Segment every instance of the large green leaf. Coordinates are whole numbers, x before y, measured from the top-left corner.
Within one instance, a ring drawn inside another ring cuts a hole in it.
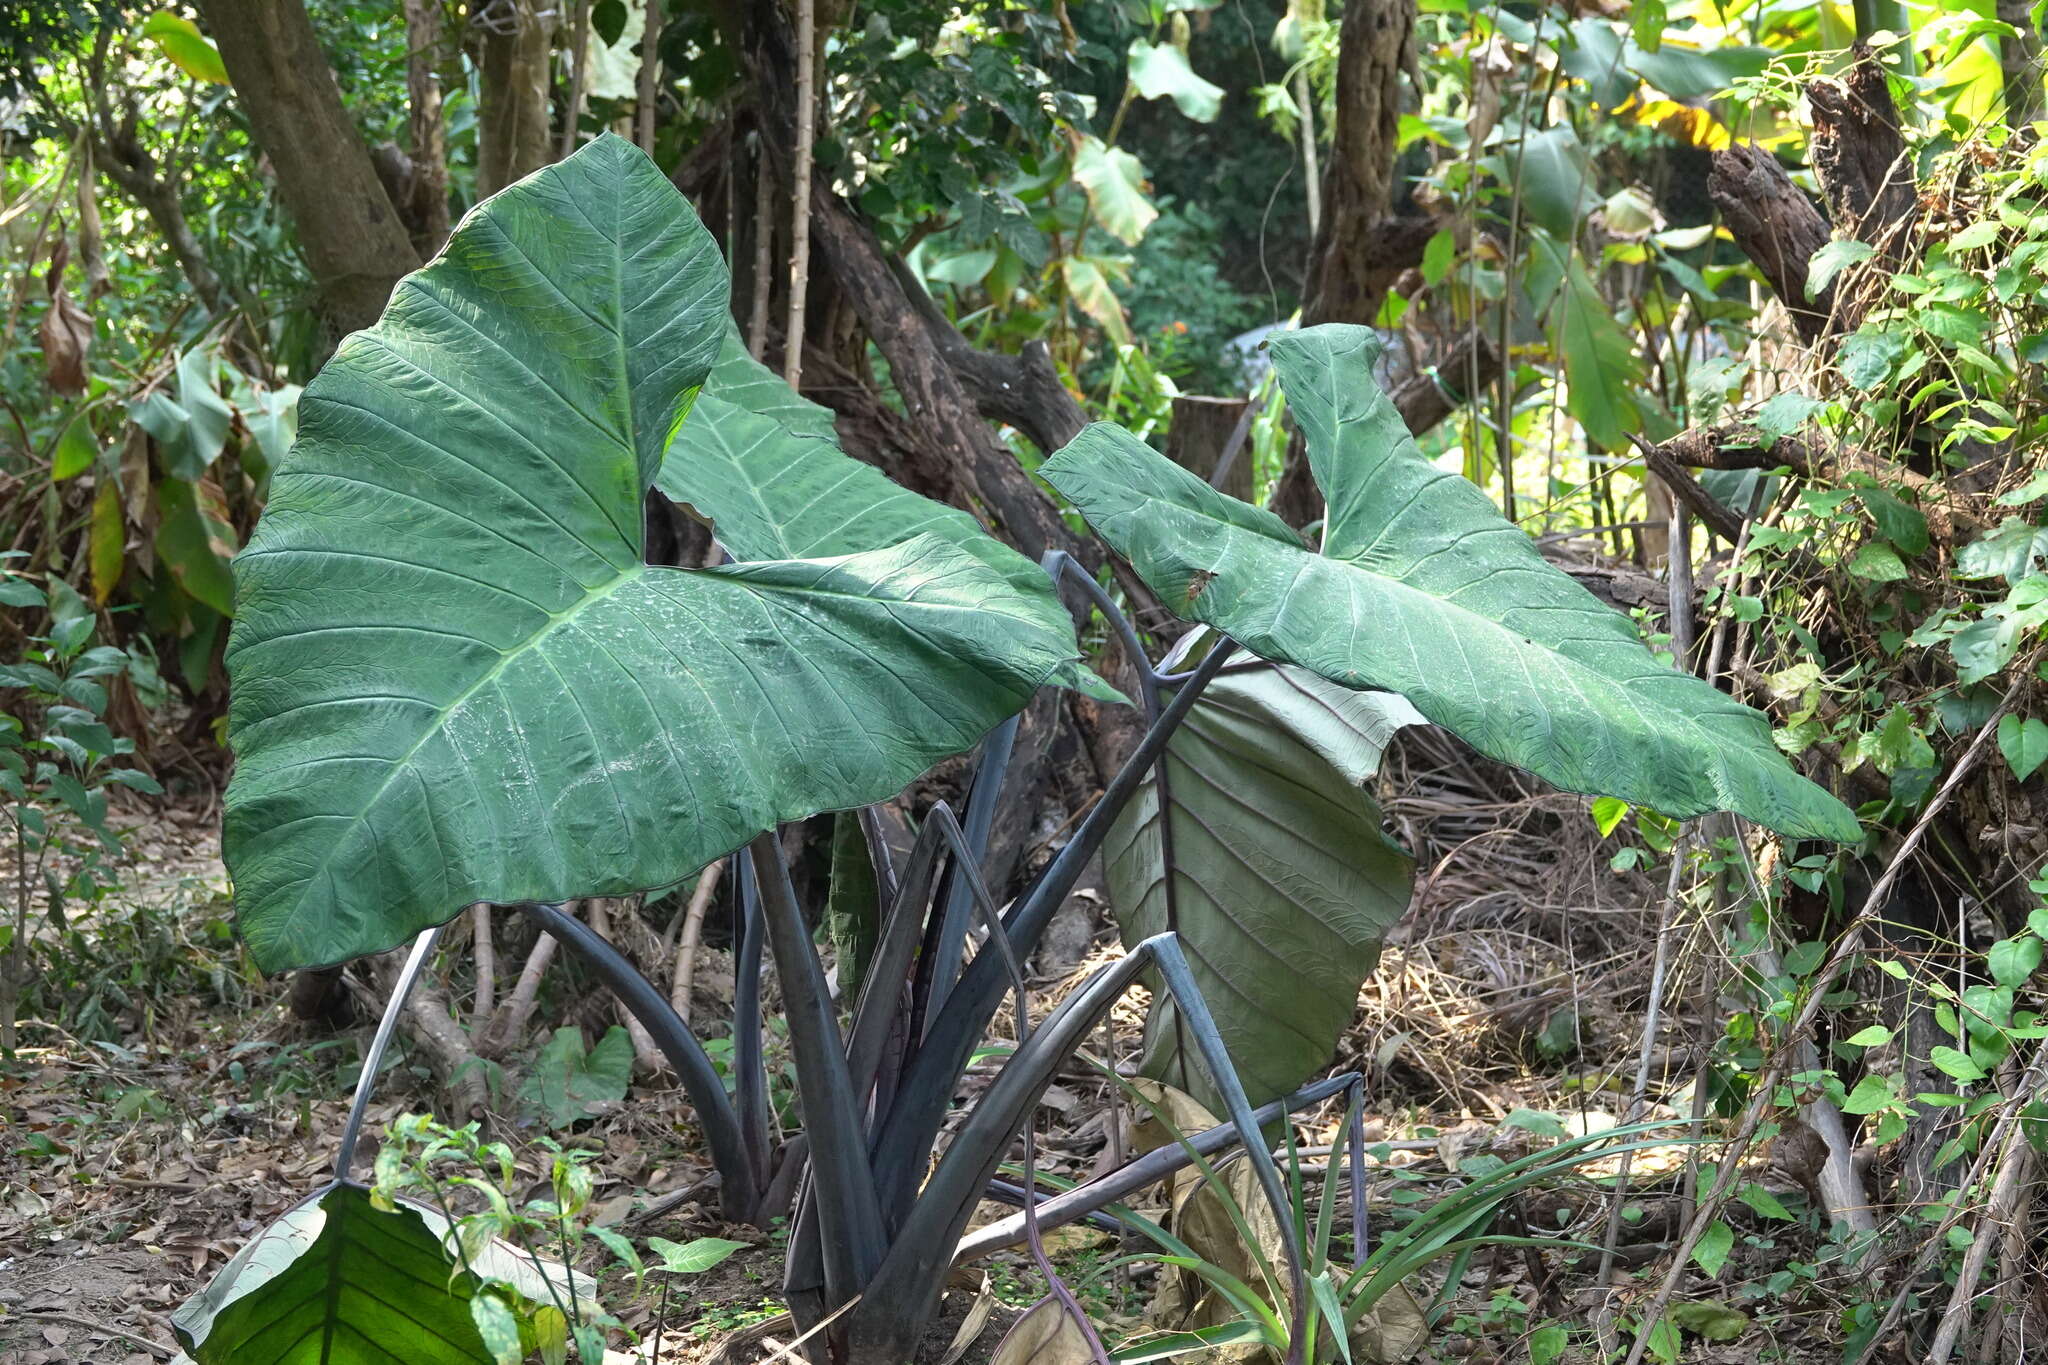
[[[739,561],[840,555],[930,536],[980,561],[1027,598],[1043,598],[1048,591],[1045,573],[1015,549],[990,535],[971,514],[904,489],[873,467],[842,453],[830,411],[799,396],[778,376],[750,356],[735,326],[731,328],[692,414],[669,447],[655,484],[663,494],[712,522],[725,549]],[[1100,701],[1126,702],[1114,689],[1079,663],[1059,669],[1048,681],[1080,689]]]
[[[690,419],[676,434],[655,483],[667,497],[690,506],[715,525],[719,540],[738,561],[830,556],[894,545],[927,533],[991,566],[1026,590],[1043,592],[1044,573],[1017,551],[988,534],[973,515],[906,490],[875,468],[841,452],[828,411],[796,395],[786,383],[748,355],[735,329],[730,331]]]
[[[643,564],[642,503],[672,438],[689,410],[726,337],[727,278],[712,241],[656,167],[623,140],[607,136],[495,197],[470,214],[437,261],[400,284],[380,324],[348,339],[301,398],[299,438],[275,477],[265,517],[236,565],[238,618],[228,654],[236,767],[224,835],[244,934],[264,970],[334,962],[395,945],[471,903],[617,894],[671,884],[777,822],[878,801],[1021,706],[1040,682],[1072,674],[1072,629],[1046,583],[1031,587],[940,534],[870,540],[862,553],[684,571]]]
[[[203,1365],[495,1365],[473,1322],[470,1305],[479,1281],[456,1267],[443,1245],[449,1226],[441,1214],[403,1201],[388,1211],[375,1208],[367,1188],[337,1181],[288,1210],[246,1246],[171,1318],[181,1345]],[[476,1250],[472,1264],[480,1275],[507,1283],[533,1303],[567,1296],[570,1286],[560,1265],[539,1266],[507,1243],[492,1241]],[[575,1293],[585,1297],[594,1287],[586,1276],[576,1275]]]
[[[1224,630],[1263,658],[1300,664],[1342,684],[1400,692],[1426,716],[1492,757],[1524,767],[1565,790],[1613,795],[1679,817],[1731,810],[1787,835],[1852,842],[1860,836],[1855,816],[1831,795],[1797,775],[1773,745],[1767,719],[1695,677],[1666,667],[1647,651],[1633,627],[1545,560],[1475,486],[1423,460],[1395,409],[1370,378],[1379,343],[1367,328],[1329,325],[1272,338],[1273,359],[1329,507],[1322,552],[1312,554],[1277,516],[1222,495],[1114,426],[1093,425],[1041,469],[1174,610]]]
[[[1169,743],[1162,762],[1169,802],[1162,804],[1156,779],[1127,805],[1102,849],[1107,888],[1126,945],[1174,928],[1253,1104],[1276,1098],[1325,1066],[1353,1015],[1358,991],[1377,959],[1384,934],[1409,904],[1412,861],[1382,834],[1379,807],[1362,785],[1374,775],[1391,732],[1423,718],[1394,693],[1351,691],[1303,669],[1283,665],[1221,675],[1211,682]],[[1184,1050],[1175,1003],[1155,991],[1141,1071],[1214,1105],[1218,1100],[1199,1059]]]

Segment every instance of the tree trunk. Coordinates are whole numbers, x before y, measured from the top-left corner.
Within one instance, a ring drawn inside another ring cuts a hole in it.
[[[1808,159],[1825,194],[1833,221],[1856,239],[1894,250],[1917,212],[1916,170],[1906,147],[1885,70],[1871,49],[1858,45],[1848,71],[1840,80],[1819,77],[1805,86],[1814,124]]]
[[[199,6],[255,135],[275,171],[279,194],[295,223],[299,241],[319,289],[321,315],[336,336],[368,326],[377,319],[395,283],[421,263],[400,216],[378,178],[366,146],[346,111],[302,0],[199,0]]]
[[[421,257],[429,257],[438,251],[450,232],[447,156],[442,91],[437,69],[443,40],[441,0],[404,0],[408,47],[409,153],[412,164],[406,217],[413,226],[412,241]]]
[[[1828,221],[1796,185],[1770,152],[1751,144],[1738,144],[1715,153],[1708,183],[1709,196],[1743,253],[1756,264],[1789,313],[1796,333],[1807,343],[1815,342],[1827,329],[1834,291],[1832,284],[1815,299],[1806,297],[1810,257],[1831,238]]]
[[[550,157],[550,65],[553,10],[538,0],[499,0],[481,10],[473,21],[482,33],[479,65],[478,156],[477,186],[479,197],[488,196],[548,164]]]
[[[1165,450],[1167,458],[1209,483],[1250,401],[1244,398],[1191,395],[1173,397]],[[1248,450],[1237,451],[1220,490],[1243,501],[1253,500],[1253,469]]]
[[[2000,38],[2001,64],[2006,104],[2005,118],[2008,125],[2017,132],[2042,115],[2043,108],[2042,49],[2039,30],[2032,17],[2032,6],[2025,0],[1996,0],[1995,11],[1997,19],[2012,26],[2015,33]]]
[[[1323,172],[1320,206],[1303,305],[1303,325],[1331,322],[1371,323],[1395,278],[1420,262],[1422,251],[1439,226],[1429,218],[1394,215],[1392,207],[1393,176],[1401,105],[1401,76],[1413,67],[1412,36],[1416,13],[1415,0],[1349,0],[1341,20],[1336,110],[1329,163]]]

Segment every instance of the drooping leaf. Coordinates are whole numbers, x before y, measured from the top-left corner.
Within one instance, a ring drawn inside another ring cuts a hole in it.
[[[1390,693],[1352,691],[1300,668],[1278,667],[1220,676],[1211,683],[1169,743],[1164,759],[1167,803],[1157,782],[1148,783],[1125,809],[1105,841],[1103,856],[1108,893],[1126,945],[1174,928],[1252,1104],[1276,1098],[1325,1065],[1354,1014],[1357,991],[1377,960],[1383,935],[1408,906],[1412,861],[1381,834],[1379,806],[1365,789],[1395,728],[1422,720],[1405,700]],[[1141,1072],[1221,1107],[1206,1072],[1180,1036],[1178,1012],[1169,994],[1155,991]]]
[[[1197,122],[1211,122],[1220,112],[1223,89],[1194,73],[1184,50],[1170,43],[1155,44],[1140,38],[1133,40],[1128,51],[1130,81],[1139,96],[1146,99],[1171,98],[1183,115]]]
[[[234,589],[229,563],[236,550],[235,537],[217,485],[209,478],[197,485],[175,477],[163,479],[157,490],[159,523],[154,545],[160,559],[177,583],[192,597],[223,615],[232,613]]]
[[[238,755],[224,835],[244,934],[264,970],[333,962],[392,946],[476,901],[555,900],[668,886],[777,822],[882,799],[941,757],[964,750],[1076,658],[1070,625],[1048,587],[1028,595],[972,554],[929,534],[854,555],[680,571],[643,563],[641,501],[725,338],[727,281],[712,240],[654,164],[624,140],[607,135],[474,209],[435,263],[401,283],[378,326],[347,339],[300,400],[300,437],[274,479],[265,517],[238,562],[230,736]]]
[[[1629,433],[1641,429],[1642,421],[1631,394],[1641,367],[1633,347],[1577,255],[1566,261],[1559,328],[1567,386],[1566,409],[1583,427],[1591,440],[1604,449],[1621,449]]]
[[[68,290],[59,287],[54,290],[48,307],[38,325],[38,340],[43,355],[46,381],[57,393],[82,394],[89,383],[88,358],[94,335],[93,318],[74,300]]]
[[[1519,189],[1528,220],[1545,230],[1556,242],[1572,242],[1580,219],[1600,203],[1586,150],[1569,124],[1562,124],[1525,134],[1510,153],[1508,173]]]
[[[109,600],[120,578],[126,546],[126,529],[118,483],[112,477],[102,477],[94,497],[89,520],[88,545],[88,562],[94,602],[103,605]]]
[[[1693,676],[1665,667],[1645,648],[1632,625],[1543,559],[1525,533],[1502,519],[1483,492],[1422,459],[1398,414],[1370,378],[1379,341],[1365,328],[1332,326],[1274,336],[1269,348],[1329,507],[1322,552],[1312,554],[1277,516],[1222,495],[1114,426],[1092,425],[1041,471],[1139,571],[1170,609],[1221,628],[1261,657],[1301,665],[1348,686],[1400,692],[1430,719],[1494,758],[1524,767],[1565,790],[1611,795],[1679,818],[1728,809],[1789,836],[1853,841],[1861,836],[1856,819],[1836,798],[1799,776],[1774,747],[1765,718]]]
[[[1137,157],[1124,149],[1107,147],[1100,139],[1089,134],[1078,141],[1073,156],[1073,178],[1083,186],[1096,218],[1106,230],[1126,243],[1136,245],[1159,212],[1147,196],[1144,167]]]
[[[1116,345],[1130,345],[1131,336],[1122,305],[1111,284],[1108,272],[1097,258],[1076,255],[1063,258],[1059,264],[1068,293],[1079,308],[1102,328],[1104,334]]]
[[[204,347],[192,349],[180,357],[175,370],[176,398],[160,388],[131,404],[130,418],[157,440],[164,473],[191,483],[200,480],[223,449],[233,421],[233,411],[217,391],[218,360]]]
[[[469,1306],[479,1282],[456,1265],[444,1249],[447,1223],[438,1213],[407,1203],[380,1211],[365,1187],[338,1181],[291,1208],[242,1249],[203,1289],[174,1313],[171,1321],[180,1343],[199,1365],[386,1365],[395,1359],[413,1365],[493,1365],[494,1356],[479,1334]],[[482,1275],[506,1281],[535,1302],[571,1287],[560,1266],[536,1268],[531,1259],[501,1242],[488,1244],[472,1263]],[[587,1295],[592,1285],[578,1274],[576,1292]]]
[[[1095,1357],[1086,1336],[1067,1309],[1055,1298],[1049,1295],[1029,1307],[1011,1326],[990,1357],[990,1365],[1088,1365]]]

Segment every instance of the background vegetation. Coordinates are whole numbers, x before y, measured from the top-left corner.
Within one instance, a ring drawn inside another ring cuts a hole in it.
[[[1591,1164],[1553,1155],[1540,1182],[1483,1200],[1482,1232],[1561,1239],[1406,1266],[1362,1353],[1523,1359],[2021,1359],[2048,1326],[2037,1265],[2048,890],[2044,678],[2048,181],[2038,17],[2008,3],[1469,5],[1460,0],[1095,0],[1073,3],[196,0],[27,0],[0,17],[0,688],[0,1182],[0,1349],[33,1361],[169,1353],[163,1316],[312,1183],[399,967],[393,956],[266,981],[238,941],[212,834],[221,814],[235,570],[297,431],[299,393],[480,201],[614,132],[647,152],[730,263],[736,342],[818,405],[844,453],[968,514],[1032,560],[1063,550],[1125,611],[1155,659],[1184,637],[1181,609],[1038,471],[1094,419],[1112,420],[1192,472],[1317,536],[1326,510],[1264,337],[1289,325],[1359,324],[1384,338],[1373,375],[1431,463],[1460,475],[1670,663],[1769,715],[1777,750],[1856,811],[1864,838],[1850,847],[1557,791],[1430,725],[1391,723],[1372,758],[1263,776],[1262,803],[1314,788],[1360,792],[1342,827],[1414,857],[1414,892],[1396,926],[1361,936],[1333,1069],[1364,1077],[1358,1130],[1334,1091],[1292,1126],[1304,1237],[1344,1249],[1349,1209],[1432,1210],[1543,1143],[1644,1118],[1703,1121],[1707,1141]],[[481,909],[455,922],[410,1001],[378,1122],[414,1108],[376,1157],[376,1196],[437,1194],[446,1212],[592,1272],[608,1316],[560,1315],[620,1349],[767,1352],[788,1226],[721,1223],[701,1132],[656,1043],[527,919]],[[1065,1233],[1044,1263],[1011,1252],[952,1304],[983,1319],[1035,1302],[1056,1265],[1113,1348],[1207,1327],[1201,1351],[1288,1349],[1241,1327],[1286,1306],[1277,1250],[1260,1272],[1251,1183],[1206,1179],[1227,1236],[1155,1193],[1144,1209],[1263,1301],[1249,1307],[1130,1232]],[[803,1118],[777,976],[758,1059],[725,1015],[764,980],[743,939],[739,874],[718,861],[675,890],[575,907],[692,1018],[727,1083],[758,1066],[778,1139]],[[1134,711],[1049,688],[1026,709],[982,867],[998,903],[1022,892],[1068,840],[1139,739]],[[1142,1108],[1100,1072],[1070,1067],[1032,1112],[1048,1179],[1077,1179],[1127,1156]],[[1061,909],[1028,982],[1042,1016],[1147,893],[1113,855]],[[822,817],[786,827],[785,862],[842,982],[864,961],[841,890],[855,822]],[[648,559],[697,568],[727,550],[682,503],[651,498]],[[904,847],[941,799],[964,810],[975,768],[949,759],[881,808]],[[1074,600],[1087,661],[1133,697],[1147,682],[1105,613]],[[1096,1060],[1161,1076],[1156,1034],[1116,1015]],[[1374,1190],[1337,1189],[1344,1145],[1373,1152]],[[1171,760],[1199,775],[1223,722],[1210,715]]]

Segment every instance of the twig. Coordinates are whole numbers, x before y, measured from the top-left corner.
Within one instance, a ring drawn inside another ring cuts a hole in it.
[[[1912,1287],[1937,1252],[1947,1246],[1947,1235],[1968,1212],[1968,1205],[1959,1199],[1922,1242],[1886,1314],[1859,1353],[1848,1365],[1864,1365],[1895,1327],[1911,1296]],[[1970,1189],[1982,1180],[1994,1153],[2003,1153],[2022,1109],[2048,1082],[2048,1045],[2038,1050],[2020,1087],[2001,1109],[2000,1118],[1959,1189]]]
[[[1744,520],[1704,489],[1682,464],[1663,449],[1632,433],[1629,438],[1635,445],[1650,471],[1666,484],[1677,503],[1690,511],[1718,535],[1732,543],[1741,537]]]
[[[636,1066],[641,1073],[652,1075],[671,1070],[668,1060],[640,1019],[621,1005],[619,1012],[634,1049]],[[613,938],[607,901],[602,897],[592,897],[587,902],[590,928],[600,937],[609,940]]]
[[[773,179],[765,150],[757,147],[755,162],[755,237],[747,345],[750,354],[757,362],[763,358],[769,325],[772,259],[774,234]]]
[[[721,858],[707,865],[700,874],[684,918],[672,976],[671,1003],[684,1024],[690,1023],[694,968],[704,920],[727,860]]]
[[[815,0],[797,0],[796,132],[793,155],[792,244],[784,346],[784,378],[792,389],[800,389],[809,249],[812,166],[816,118],[814,64],[817,44]]]
[[[1637,1122],[1645,1101],[1656,1036],[1660,1026],[1672,926],[1690,838],[1689,830],[1675,841],[1671,851],[1672,863],[1666,893],[1660,907],[1649,994],[1635,1079],[1623,1121],[1624,1125]],[[1623,1205],[1628,1193],[1632,1151],[1621,1154],[1618,1173],[1609,1203],[1601,1258],[1594,1284],[1608,1286],[1613,1268]],[[1676,540],[1672,547],[1672,564],[1678,564],[1681,553]]]
[[[1988,1204],[1979,1221],[1926,1360],[1926,1365],[1945,1365],[1969,1323],[1976,1287],[1989,1260],[1993,1237],[2010,1224],[2015,1215],[2030,1174],[2032,1153],[2022,1141],[2019,1127],[2015,1124],[2007,1137]]]
[[[177,1355],[176,1350],[162,1343],[138,1335],[116,1326],[73,1313],[32,1310],[20,1315],[27,1320],[72,1326],[91,1332],[115,1338],[145,1350],[161,1359],[169,1360]]]
[[[1817,973],[1806,1000],[1755,1085],[1755,1098],[1721,1160],[1714,1186],[1699,1206],[1674,1249],[1669,1270],[1641,1316],[1646,1323],[1656,1324],[1666,1311],[1694,1247],[1726,1203],[1740,1174],[1741,1161],[1771,1105],[1789,1060],[1800,1051],[1792,1044],[1808,1035],[1822,1011],[1832,985],[1860,943],[1866,926],[1877,916],[1933,821],[1986,751],[2000,718],[2007,713],[2030,681],[2035,658],[2031,656],[2016,671],[2016,680],[1922,813]],[[1624,1365],[1640,1365],[1654,1332],[1639,1332]]]

